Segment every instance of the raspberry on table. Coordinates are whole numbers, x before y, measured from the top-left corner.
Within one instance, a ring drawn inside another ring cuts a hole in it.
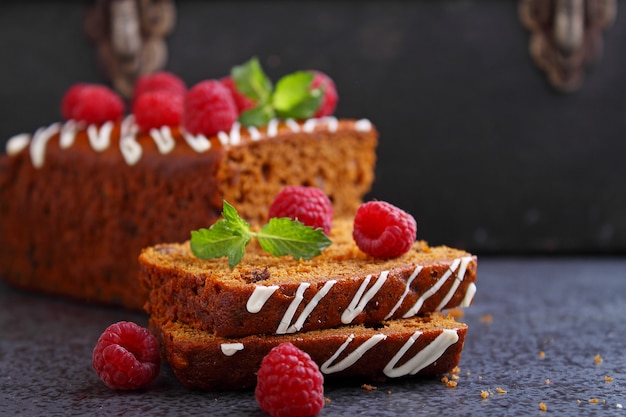
[[[199,83],[192,87],[186,94],[184,102],[183,125],[186,131],[192,134],[202,134],[208,136],[213,136],[222,131],[228,131],[232,126],[238,117],[237,109],[233,98],[229,90],[217,80],[207,80]]]
[[[227,76],[219,80],[231,93],[239,113],[240,114],[247,110],[252,108],[256,106],[256,102],[245,95],[238,90],[234,81],[231,76]]]
[[[338,96],[334,82],[329,76],[319,71],[313,70],[314,78],[311,85],[311,89],[322,88],[324,96],[320,107],[313,116],[315,117],[331,116],[334,112],[338,101]]]
[[[317,228],[322,228],[325,234],[329,234],[331,230],[334,212],[331,201],[325,193],[320,189],[316,187],[302,186],[285,186],[276,196],[270,206],[268,216],[269,218],[282,217],[286,217],[299,221],[305,225]]]
[[[148,330],[132,322],[120,321],[109,326],[100,337],[92,355],[92,367],[107,386],[115,390],[131,390],[141,388],[156,378],[160,369],[160,354],[157,340]]]
[[[63,97],[61,105],[62,116],[67,120],[72,119],[78,121],[82,121],[91,124],[102,124],[108,121],[114,121],[119,119],[123,116],[125,107],[122,98],[108,87],[101,85],[83,83],[85,84],[77,84],[69,88]]]
[[[166,91],[179,96],[183,97],[186,91],[186,85],[179,77],[172,73],[165,71],[161,71],[151,74],[144,75],[138,78],[133,91],[133,102],[137,100],[143,93],[158,91]]]
[[[358,247],[368,255],[379,258],[394,258],[400,256],[409,251],[416,239],[417,227],[416,221],[410,214],[391,204],[381,201],[373,201],[362,204],[358,209],[354,221],[353,237]]]
[[[153,128],[158,128],[162,126],[179,126],[182,118],[183,108],[183,97],[164,90],[144,93],[137,98],[133,105],[133,113],[136,123],[142,131],[147,132]]]
[[[323,376],[317,365],[306,352],[304,352],[291,343],[286,342],[274,347],[263,359],[257,377],[257,385],[255,391],[255,397],[262,410],[268,413],[273,417],[304,417],[313,416],[319,413],[325,404],[323,385]]]

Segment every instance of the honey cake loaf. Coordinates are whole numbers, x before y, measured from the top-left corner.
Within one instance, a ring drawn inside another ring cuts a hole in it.
[[[150,326],[160,343],[163,354],[180,383],[190,389],[209,390],[232,390],[252,388],[256,383],[256,374],[263,358],[272,348],[283,342],[290,342],[311,356],[327,380],[351,377],[362,377],[377,381],[392,378],[412,376],[439,375],[450,371],[458,365],[463,347],[467,326],[437,312],[423,317],[386,321],[377,326],[352,325],[297,334],[260,336],[256,335],[232,339],[218,337],[209,332],[199,330],[179,322],[164,322],[151,317]]]
[[[246,128],[235,123],[231,129],[211,137],[188,134],[178,127],[153,129],[148,134],[140,132],[131,115],[119,122],[107,122],[100,126],[74,122],[56,123],[30,134],[17,135],[8,141],[5,154],[0,156],[0,278],[18,287],[95,303],[117,305],[140,310],[147,299],[147,291],[138,283],[138,256],[142,248],[159,242],[182,241],[188,238],[190,230],[211,225],[220,215],[224,198],[237,205],[241,216],[253,224],[265,220],[271,200],[285,185],[310,185],[322,188],[332,201],[336,215],[352,215],[372,185],[376,157],[377,131],[368,120],[351,120],[326,117],[301,121],[272,119],[266,126]]]
[[[296,260],[290,257],[273,257],[251,243],[241,263],[231,270],[225,258],[206,260],[196,258],[191,251],[188,243],[160,244],[144,249],[140,256],[140,280],[151,292],[146,307],[147,313],[166,321],[181,322],[221,337],[241,337],[256,334],[284,334],[360,323],[375,324],[388,319],[403,318],[454,307],[465,307],[471,304],[475,292],[477,258],[467,252],[443,246],[430,247],[424,242],[416,242],[408,253],[393,259],[378,259],[368,256],[359,250],[352,237],[352,221],[344,218],[335,220],[330,236],[332,244],[319,255],[310,260]]]

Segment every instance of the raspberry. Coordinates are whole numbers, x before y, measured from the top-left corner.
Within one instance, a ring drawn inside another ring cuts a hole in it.
[[[170,72],[162,71],[152,74],[140,76],[135,85],[133,92],[133,102],[137,100],[143,93],[158,91],[167,91],[175,95],[184,96],[186,89],[185,83],[178,77]]]
[[[299,221],[308,226],[316,228],[322,228],[325,234],[329,234],[332,227],[333,213],[332,203],[326,195],[321,189],[315,187],[299,186],[285,186],[276,196],[269,209],[268,218],[281,217],[286,217]]]
[[[179,95],[166,91],[154,91],[152,92],[147,92],[139,96],[133,105],[133,112],[136,122],[140,129],[146,132],[153,128],[158,128],[162,126],[176,126],[180,125],[183,111],[183,97]]]
[[[316,71],[312,71],[315,75],[311,87],[312,89],[317,88],[323,88],[324,97],[323,98],[320,107],[314,115],[314,117],[320,117],[329,116],[334,113],[338,100],[338,96],[335,85],[332,79],[322,72]]]
[[[228,89],[216,80],[207,80],[197,84],[188,91],[185,97],[183,119],[183,125],[188,132],[192,134],[203,134],[207,136],[212,136],[216,134],[220,131],[225,131],[229,130],[238,117],[237,109],[233,98]]]
[[[141,388],[156,378],[160,368],[160,356],[157,339],[147,330],[134,323],[122,321],[109,326],[100,337],[93,352],[92,361],[93,368],[106,385],[115,390],[129,390]]]
[[[120,96],[106,86],[93,84],[77,84],[70,88],[64,96],[61,105],[61,111],[65,119],[73,119],[77,121],[83,121],[90,124],[102,124],[108,121],[112,121],[120,119],[124,112],[124,104]]]
[[[61,105],[61,114],[64,120],[68,120],[72,119],[72,113],[77,104],[80,100],[80,95],[81,91],[84,87],[90,85],[85,83],[78,83],[71,86],[65,93],[62,100]]]
[[[290,343],[282,343],[271,350],[263,359],[257,377],[257,385],[255,391],[255,397],[261,409],[274,417],[304,417],[316,415],[320,412],[325,403],[323,388],[323,377],[316,363],[311,359],[309,355]]]
[[[220,81],[231,93],[239,113],[240,114],[247,110],[252,108],[256,106],[256,102],[243,94],[237,88],[235,83],[231,76],[220,79]]]
[[[363,203],[358,209],[354,221],[353,237],[358,247],[368,255],[379,258],[392,258],[400,256],[409,251],[416,238],[417,226],[415,219],[408,213],[386,202],[378,201]]]

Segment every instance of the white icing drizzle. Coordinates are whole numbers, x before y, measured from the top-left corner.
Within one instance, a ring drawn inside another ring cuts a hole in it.
[[[222,343],[221,346],[221,350],[224,355],[229,356],[233,356],[235,353],[244,349],[244,347],[243,343]]]
[[[311,300],[306,306],[303,310],[294,324],[287,328],[286,333],[293,333],[301,330],[305,321],[314,309],[319,303],[323,297],[325,297],[337,281],[335,280],[330,280],[325,283],[321,290],[318,291]]]
[[[257,141],[261,139],[261,135],[258,129],[254,126],[248,126],[247,129],[252,141]]]
[[[472,283],[469,284],[464,298],[460,304],[460,307],[469,307],[471,304],[475,295],[477,289],[476,284],[472,282]]]
[[[75,140],[76,135],[79,129],[84,128],[84,124],[73,120],[68,120],[62,127],[60,133],[59,140],[59,144],[61,149],[66,149],[72,146]]]
[[[385,282],[390,271],[382,271],[374,285],[369,289],[365,295],[362,295],[370,281],[372,276],[371,274],[366,276],[358,290],[348,306],[341,316],[342,323],[347,324],[351,323],[357,315],[362,312],[366,305],[377,293]]]
[[[36,131],[30,145],[30,155],[32,163],[35,168],[41,168],[44,164],[46,145],[52,136],[59,132],[60,128],[60,123],[55,123],[46,128],[41,128]]]
[[[229,143],[232,145],[239,145],[241,141],[240,130],[240,125],[238,122],[234,122],[231,128],[230,133],[230,138]]]
[[[425,300],[437,292],[443,285],[459,265],[461,260],[457,258],[453,262],[449,268],[435,284],[421,295],[414,305],[403,315],[403,318],[407,318],[413,316],[418,313],[422,306]]]
[[[424,266],[418,265],[413,272],[406,282],[406,286],[404,292],[396,304],[384,319],[387,320],[393,316],[393,315],[402,304],[405,298],[408,294],[410,290],[410,286],[415,278],[419,275],[420,271],[424,268],[422,267]]]
[[[323,118],[323,119],[327,125],[329,132],[333,133],[337,131],[339,123],[337,117],[327,116]]]
[[[222,131],[221,131],[219,132],[218,132],[217,136],[221,144],[224,146],[228,145],[230,141],[230,137],[229,136],[226,132]]]
[[[160,129],[152,128],[149,133],[152,138],[157,146],[158,149],[161,154],[167,154],[173,150],[175,145],[175,141],[172,135],[171,130],[169,126],[162,126]]]
[[[273,137],[277,135],[278,130],[278,126],[279,120],[277,119],[271,119],[268,124],[267,127],[266,133],[268,137]]]
[[[122,122],[120,128],[120,138],[119,145],[121,154],[128,165],[132,166],[138,162],[142,154],[142,147],[136,142],[135,137],[137,131],[137,127],[134,123],[134,118],[132,115],[125,118]]]
[[[207,151],[211,148],[211,144],[210,140],[205,137],[206,136],[200,134],[195,136],[190,134],[186,132],[183,132],[183,136],[188,145],[195,151],[199,153],[202,153]]]
[[[57,123],[39,129],[31,136],[27,134],[16,135],[9,139],[6,146],[6,151],[9,156],[13,156],[30,146],[31,159],[36,168],[43,166],[46,146],[51,137],[59,132],[59,144],[62,149],[70,148],[74,143],[77,133],[85,127],[84,123],[69,119],[65,124]],[[141,146],[136,141],[136,136],[138,129],[133,116],[129,115],[122,121],[120,129],[121,133],[119,147],[126,162],[130,165],[137,163],[141,157],[142,153]],[[90,145],[95,152],[102,152],[110,146],[112,133],[115,126],[114,121],[108,121],[99,127],[94,124],[86,126],[86,131]],[[292,119],[285,120],[286,126],[293,132],[311,132],[324,123],[330,132],[335,132],[339,125],[339,120],[331,115],[323,118],[311,118],[305,121],[303,125]],[[152,129],[149,134],[155,142],[161,154],[166,154],[172,151],[176,142],[169,127],[162,127],[158,129]],[[198,153],[205,152],[211,148],[211,141],[203,135],[193,135],[181,130],[182,136],[190,147]],[[223,145],[237,145],[241,143],[241,125],[235,122],[229,132],[218,132],[217,137]],[[269,138],[274,137],[278,134],[280,119],[271,119],[267,125],[265,136]],[[355,122],[355,130],[360,131],[366,131],[371,129],[371,123],[366,119],[362,119]],[[251,141],[259,141],[264,137],[255,126],[247,127]]]
[[[259,312],[263,307],[267,301],[271,296],[280,286],[275,285],[271,286],[259,286],[257,285],[249,298],[247,302],[246,308],[248,312],[253,314]]]
[[[396,365],[404,355],[420,336],[423,333],[418,331],[413,334],[385,367],[383,371],[386,376],[394,378],[409,375],[414,375],[418,372],[434,362],[443,355],[447,348],[455,343],[459,340],[457,330],[444,329],[440,335],[431,343],[402,365],[396,368]]]
[[[9,139],[6,145],[6,152],[10,157],[19,153],[24,149],[29,146],[31,139],[30,134],[22,133],[24,134],[19,134],[14,136]]]
[[[98,152],[102,152],[108,148],[110,144],[111,135],[114,125],[113,121],[108,121],[102,125],[99,129],[96,125],[89,125],[87,128],[87,134],[91,145],[94,150]]]
[[[473,258],[469,256],[461,258],[461,262],[458,270],[455,276],[455,279],[450,289],[446,295],[441,301],[439,305],[436,308],[437,311],[443,309],[450,300],[454,294],[459,285],[463,281],[465,274],[465,272],[469,263]]]
[[[335,364],[331,365],[354,339],[354,334],[351,334],[347,339],[331,357],[325,362],[324,362],[320,368],[321,372],[328,374],[344,370],[351,366],[363,356],[370,349],[383,340],[385,340],[387,336],[383,334],[376,334],[360,345],[352,352],[343,359]]]
[[[313,119],[311,119],[306,120],[306,121],[302,127],[302,131],[308,133],[309,133],[313,132],[316,127],[318,123],[318,119],[311,118]]]
[[[367,119],[361,119],[355,122],[355,130],[362,132],[366,132],[371,130],[372,128],[371,122]]]
[[[302,282],[299,286],[293,299],[280,322],[275,334],[284,334],[286,333],[297,308],[303,300],[303,295],[305,291],[310,285],[310,283]]]
[[[293,119],[290,118],[285,120],[286,125],[290,128],[292,132],[296,133],[300,131],[300,125]]]

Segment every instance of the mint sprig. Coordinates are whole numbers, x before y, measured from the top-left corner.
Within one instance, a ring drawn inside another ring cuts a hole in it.
[[[323,100],[324,92],[322,88],[311,88],[314,77],[313,72],[299,71],[283,76],[276,84],[275,89],[269,78],[264,72],[257,58],[252,58],[247,62],[232,69],[231,75],[239,92],[258,103],[255,107],[245,111],[240,115],[239,122],[245,126],[261,126],[266,124],[273,118],[278,117],[284,119],[288,118],[303,119],[312,117],[319,108]]]
[[[245,253],[245,248],[252,238],[256,238],[263,250],[275,256],[285,256],[290,255],[295,259],[309,259],[318,255],[332,243],[320,228],[315,229],[298,221],[287,218],[273,218],[257,232],[252,231],[249,224],[240,217],[236,209],[226,201],[223,201],[223,218],[217,222],[208,229],[204,228],[191,232],[190,246],[193,254],[200,259],[209,259],[227,257],[231,269],[240,263]]]

